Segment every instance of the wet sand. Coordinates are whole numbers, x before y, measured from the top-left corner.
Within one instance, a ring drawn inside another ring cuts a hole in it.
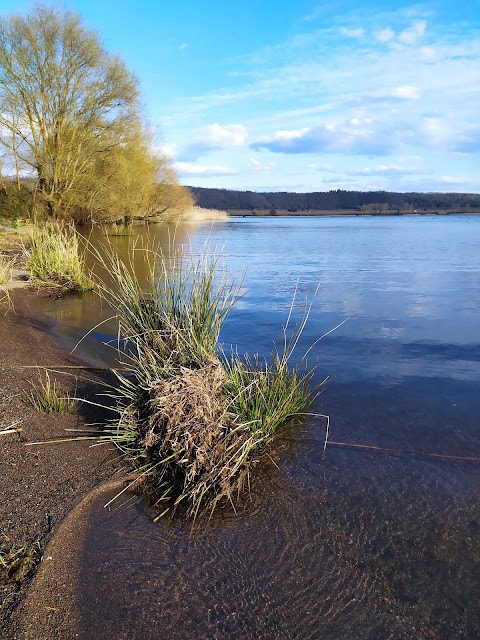
[[[13,544],[16,548],[25,547],[29,561],[7,580],[4,574],[0,580],[0,633],[2,638],[71,638],[73,618],[65,615],[64,603],[71,609],[72,597],[64,583],[44,582],[35,608],[29,607],[26,625],[23,604],[33,577],[46,563],[45,549],[68,513],[90,491],[118,471],[118,462],[113,462],[113,452],[104,447],[91,448],[84,442],[25,446],[25,443],[65,437],[65,429],[78,428],[101,419],[100,411],[81,404],[75,412],[68,416],[39,414],[27,400],[24,391],[32,388],[31,383],[38,381],[38,369],[21,369],[17,367],[28,365],[59,366],[80,364],[50,333],[50,319],[36,307],[37,295],[28,291],[12,291],[10,295],[14,308],[0,314],[0,343],[2,347],[0,366],[1,403],[0,428],[20,420],[21,432],[0,436],[0,531],[3,550]],[[100,377],[90,372],[71,370],[93,380],[89,383],[71,376],[56,376],[67,391],[76,391],[79,397],[92,397],[99,388]],[[68,576],[74,565],[68,541],[65,547],[57,547],[63,570]],[[28,635],[28,628],[35,629],[38,620],[44,620],[48,611],[49,633]],[[58,612],[46,608],[49,596],[62,605]],[[71,544],[81,546],[81,534],[73,529],[70,536]]]

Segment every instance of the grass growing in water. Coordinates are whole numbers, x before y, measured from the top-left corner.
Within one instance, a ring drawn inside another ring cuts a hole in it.
[[[156,251],[143,250],[149,274],[147,286],[142,288],[135,274],[132,264],[125,264],[110,250],[103,262],[114,282],[111,288],[99,282],[98,291],[118,312],[119,336],[127,342],[128,362],[123,362],[134,374],[129,376],[118,375],[119,386],[111,395],[117,400],[118,418],[99,439],[112,441],[128,456],[147,490],[156,492],[158,506],[164,509],[160,515],[182,503],[190,516],[196,517],[202,509],[213,510],[220,501],[228,500],[232,503],[246,485],[251,467],[269,448],[285,423],[307,410],[319,388],[310,388],[313,371],[302,374],[299,367],[291,369],[288,364],[306,319],[287,341],[285,332],[283,350],[274,352],[270,363],[263,364],[257,359],[233,357],[227,359],[218,348],[219,332],[239,294],[239,285],[225,273],[220,273],[218,258],[209,254],[188,260],[177,253],[168,257]]]
[[[104,235],[109,236],[120,236],[124,237],[132,235],[132,225],[124,223],[119,224],[113,223],[103,225],[102,232],[103,230]]]
[[[43,413],[47,413],[68,414],[72,412],[75,406],[76,398],[60,388],[54,379],[53,383],[47,370],[45,372],[45,381],[39,380],[39,385],[32,391],[27,394],[28,399],[37,411]]]
[[[26,249],[26,257],[25,266],[31,273],[31,279],[38,285],[61,287],[68,290],[86,291],[93,289],[93,284],[86,272],[84,252],[80,248],[78,235],[72,227],[58,222],[52,222],[45,224],[33,226],[28,236],[28,249]]]

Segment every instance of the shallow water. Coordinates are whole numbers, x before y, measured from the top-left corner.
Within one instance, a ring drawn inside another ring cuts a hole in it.
[[[291,428],[274,461],[254,474],[251,497],[237,514],[220,514],[193,532],[179,518],[153,524],[147,507],[140,503],[109,513],[99,503],[94,507],[85,551],[80,592],[81,638],[307,638],[333,640],[351,638],[480,638],[480,553],[479,462],[424,457],[418,452],[480,458],[480,217],[453,217],[241,219],[179,227],[173,241],[196,253],[206,244],[222,249],[228,269],[244,274],[244,295],[235,307],[221,336],[226,347],[236,343],[240,352],[269,354],[273,339],[280,337],[297,281],[299,299],[320,285],[298,353],[345,318],[349,321],[319,343],[308,359],[318,361],[317,380],[332,376],[315,410],[331,415],[331,440],[403,450],[393,454],[331,445],[323,456],[324,423],[316,418]],[[109,313],[89,294],[45,303],[45,309],[58,322],[55,331],[71,346],[89,329]],[[82,342],[77,353],[95,362],[114,362],[114,351],[101,346],[114,332],[106,323]],[[168,231],[161,226],[149,229],[168,248]],[[130,239],[115,238],[111,240],[125,252]]]

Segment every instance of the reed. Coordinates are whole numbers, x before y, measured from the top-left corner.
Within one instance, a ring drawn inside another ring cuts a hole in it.
[[[113,223],[103,224],[102,230],[105,236],[111,236],[126,237],[132,235],[132,224],[120,223],[122,224]]]
[[[216,220],[226,220],[230,217],[226,211],[215,209],[209,209],[196,206],[187,209],[181,217],[181,219],[188,222],[193,221]]]
[[[55,380],[52,381],[48,371],[45,371],[45,380],[40,379],[38,385],[30,392],[26,392],[27,397],[32,405],[38,412],[45,413],[53,413],[65,415],[71,413],[75,407],[76,397],[71,395],[60,388]]]
[[[51,222],[44,224],[34,224],[29,232],[25,255],[25,267],[31,272],[31,280],[37,285],[59,287],[68,290],[85,291],[93,289],[93,284],[87,273],[85,262],[85,252],[81,249],[78,235],[72,226],[56,222]]]

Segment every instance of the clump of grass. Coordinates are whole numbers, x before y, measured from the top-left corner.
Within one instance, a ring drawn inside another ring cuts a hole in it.
[[[23,545],[21,546],[12,541],[6,534],[0,534],[0,582],[6,582],[13,579],[19,584],[27,576],[35,562],[39,560],[40,554],[40,548],[38,540],[29,546]]]
[[[141,287],[131,264],[126,264],[110,250],[103,262],[115,282],[110,288],[99,282],[99,293],[118,311],[119,335],[128,345],[125,363],[134,375],[118,375],[119,385],[111,395],[116,399],[118,417],[99,439],[114,442],[128,457],[136,471],[138,480],[157,494],[156,505],[166,507],[161,514],[184,503],[188,515],[196,517],[202,509],[213,510],[219,502],[229,501],[233,504],[247,482],[251,467],[267,452],[286,423],[308,409],[318,389],[310,389],[313,370],[302,374],[300,367],[290,368],[289,362],[307,318],[287,341],[285,331],[283,351],[275,351],[270,363],[262,364],[258,358],[225,358],[218,346],[219,333],[239,293],[239,285],[225,273],[219,273],[219,258],[208,254],[187,260],[178,253],[168,257],[149,249],[143,251],[149,276],[146,288]]]
[[[75,408],[76,397],[71,395],[60,388],[55,380],[51,380],[49,373],[45,370],[45,381],[40,379],[37,387],[27,394],[28,399],[37,411],[43,413],[53,413],[65,415],[71,413]]]
[[[0,253],[0,285],[5,285],[11,280],[13,271],[14,262],[14,258],[10,256]]]
[[[114,283],[110,288],[99,282],[97,286],[99,292],[117,312],[120,335],[133,347],[134,353],[142,348],[144,360],[152,362],[156,373],[161,370],[164,376],[181,367],[203,367],[215,353],[220,331],[238,295],[239,288],[233,279],[225,273],[219,275],[219,258],[208,254],[188,261],[178,252],[166,257],[160,250],[132,248],[130,264],[123,262],[113,250],[108,251],[106,257],[99,257],[112,277]],[[133,261],[133,254],[143,256],[146,263],[147,284],[144,288],[136,276]]]
[[[104,235],[109,236],[113,236],[126,237],[132,235],[132,224],[123,223],[119,224],[115,223],[108,223],[103,226],[103,231]]]
[[[26,547],[18,547],[10,541],[8,537],[4,535],[0,548],[0,566],[1,572],[9,576],[17,571],[26,560]]]
[[[270,362],[261,360],[257,357],[252,359],[247,353],[243,359],[236,357],[224,363],[227,372],[226,393],[229,402],[230,410],[243,419],[249,431],[260,435],[265,448],[277,434],[279,429],[288,419],[300,415],[310,408],[315,396],[310,385],[313,374],[313,370],[302,373],[299,366],[290,369],[288,364],[289,358],[288,353],[279,354],[275,351]]]
[[[25,268],[30,271],[32,281],[43,286],[49,286],[60,287],[67,290],[85,291],[93,289],[93,284],[87,273],[85,263],[85,255],[80,247],[78,235],[71,226],[57,222],[50,222],[45,224],[37,224],[32,227],[28,236],[28,248],[26,252]]]

